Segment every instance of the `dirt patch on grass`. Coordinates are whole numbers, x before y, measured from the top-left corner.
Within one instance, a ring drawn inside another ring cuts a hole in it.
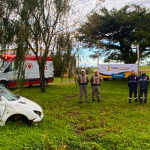
[[[145,110],[147,108],[140,107],[139,110]]]
[[[75,130],[77,135],[83,134],[86,130],[95,129],[97,129],[101,127],[104,127],[104,123],[102,122],[99,124],[90,124],[92,125],[78,124],[74,125]]]
[[[70,95],[65,95],[63,99],[63,100],[68,101],[71,99],[76,98],[74,97],[78,97],[78,95],[76,94],[68,94]]]
[[[75,117],[76,118],[80,117],[80,114],[76,111],[74,112],[69,112],[69,116]]]
[[[85,116],[79,113],[78,109],[79,109],[81,108],[77,107],[74,109],[76,110],[71,112],[65,113],[69,116],[71,127],[72,125],[76,133],[76,135],[79,135],[83,133],[87,130],[92,129],[104,128],[105,124],[105,121],[103,120],[100,121],[99,118],[97,118],[94,116],[90,114],[86,115]]]
[[[72,121],[71,124],[73,126],[74,126],[75,131],[77,135],[79,135],[85,132],[86,130],[93,129],[103,128],[105,126],[105,122],[103,121],[97,122],[97,120],[94,120],[96,119],[90,116],[86,118],[81,119],[83,118],[80,117],[76,118],[76,121]]]
[[[122,128],[119,126],[113,126],[106,128],[105,131],[108,132],[114,132],[118,133]]]

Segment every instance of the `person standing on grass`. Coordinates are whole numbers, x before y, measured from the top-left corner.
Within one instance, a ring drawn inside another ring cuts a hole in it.
[[[144,70],[142,70],[142,75],[139,76],[139,80],[140,92],[140,103],[142,103],[143,101],[143,92],[145,96],[144,100],[144,104],[145,103],[147,103],[147,98],[148,88],[149,80],[149,76],[146,75],[146,71]]]
[[[138,76],[136,75],[135,74],[134,70],[131,70],[131,75],[129,75],[127,79],[129,90],[129,103],[131,103],[132,95],[133,91],[134,93],[134,98],[136,103],[137,101],[137,92],[138,80]]]
[[[94,102],[95,94],[96,92],[97,94],[97,99],[99,103],[100,101],[100,90],[101,78],[99,74],[98,75],[98,70],[95,70],[95,71],[94,75],[92,75],[90,80],[92,88],[92,102]]]
[[[83,90],[85,94],[85,97],[87,104],[88,102],[88,86],[87,85],[89,81],[88,77],[85,73],[85,70],[83,70],[82,69],[81,74],[80,76],[79,74],[78,81],[80,87],[79,92],[80,96],[79,100],[80,104],[82,104]]]

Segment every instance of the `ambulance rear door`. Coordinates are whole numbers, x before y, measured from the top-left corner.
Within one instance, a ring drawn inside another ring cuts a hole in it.
[[[53,66],[53,62],[51,61],[47,61],[45,67],[45,78],[47,78],[48,79],[53,77],[53,70],[54,70]]]
[[[40,83],[39,80],[40,82],[38,75],[38,70],[39,70],[38,66],[37,61],[29,61],[31,60],[27,61],[26,61],[25,65],[26,63],[25,75],[27,80],[25,81],[28,82],[29,85],[35,84],[39,84]]]

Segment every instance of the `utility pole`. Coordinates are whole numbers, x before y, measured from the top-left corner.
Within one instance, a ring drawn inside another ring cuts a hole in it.
[[[79,73],[79,53],[78,55],[78,75]]]
[[[140,75],[139,68],[139,60],[140,62],[139,53],[139,44],[137,44],[137,55],[138,67],[138,77]]]
[[[140,76],[139,67],[140,58],[139,55],[139,44],[137,44],[137,55],[138,67],[138,78]],[[139,84],[138,85],[138,99],[140,98],[139,94],[140,96],[140,91]]]
[[[100,72],[99,67],[99,51],[98,52],[97,63],[97,67],[99,73]]]

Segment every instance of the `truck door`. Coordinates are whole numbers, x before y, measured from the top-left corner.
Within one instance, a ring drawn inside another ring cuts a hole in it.
[[[12,81],[14,78],[14,62],[11,62],[4,71],[4,73],[8,81]]]
[[[16,82],[17,72],[15,74],[14,63],[15,62],[10,62],[9,64],[4,71],[4,75],[8,81],[8,85],[9,87],[13,87],[16,86]]]
[[[0,99],[0,119],[1,121],[5,110],[5,100],[2,99],[2,96]]]

